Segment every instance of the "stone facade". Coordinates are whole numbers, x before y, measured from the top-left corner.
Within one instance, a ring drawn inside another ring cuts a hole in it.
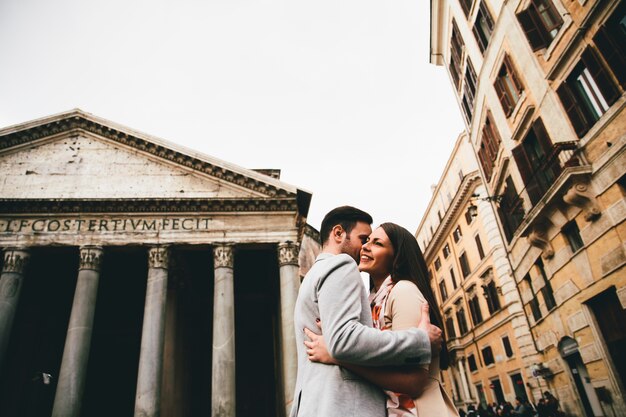
[[[278,180],[278,170],[249,170],[177,146],[76,110],[0,130],[0,245],[4,250],[0,283],[0,414],[7,416],[30,415],[77,416],[82,412],[92,415],[131,415],[134,404],[134,416],[239,415],[282,415],[290,409],[295,381],[296,362],[292,312],[302,273],[301,258],[309,264],[319,247],[306,220],[311,194]],[[102,366],[105,352],[130,341],[129,349],[118,351],[118,362],[129,361],[122,368]],[[103,403],[100,380],[110,381],[111,397]],[[51,327],[48,331],[33,325],[33,320],[50,321]],[[42,338],[39,351],[21,344]],[[39,298],[51,310],[47,315],[37,308]],[[252,374],[259,359],[268,370]],[[67,282],[63,290],[55,289],[53,282]],[[63,259],[65,263],[55,267],[43,265]],[[133,303],[124,304],[132,292],[137,292]],[[126,319],[112,324],[123,310]],[[48,377],[30,379],[33,371]],[[307,252],[298,254],[304,239]],[[246,396],[246,401],[237,401],[236,393]],[[256,340],[255,350],[247,345]]]
[[[480,174],[489,195],[498,197],[497,223],[504,240],[514,278],[539,354],[526,372],[538,376],[529,381],[533,399],[547,389],[560,398],[563,411],[574,416],[625,415],[626,364],[622,356],[626,338],[623,290],[626,278],[625,223],[626,111],[623,20],[626,15],[626,2],[539,0],[508,1],[482,0],[431,1],[431,62],[447,68],[465,120],[469,141],[479,161]]]
[[[478,164],[469,144],[467,134],[462,134],[458,138],[447,165],[433,193],[431,201],[416,233],[417,240],[421,243],[429,270],[432,286],[444,318],[447,344],[452,359],[450,368],[443,372],[445,387],[458,406],[464,408],[471,404],[481,403],[485,406],[495,401],[513,401],[516,396],[529,396],[526,386],[532,378],[525,366],[536,361],[537,354],[507,257],[504,243],[498,230],[494,209],[478,172]]]

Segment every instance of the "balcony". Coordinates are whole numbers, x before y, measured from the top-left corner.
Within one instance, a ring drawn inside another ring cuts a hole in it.
[[[529,181],[526,185],[526,190],[533,206],[540,202],[562,173],[568,168],[581,166],[580,159],[576,155],[577,141],[571,141],[569,142],[561,142],[553,145],[552,152],[542,161],[537,161],[534,167],[534,173]]]
[[[562,204],[562,202],[582,208],[588,221],[594,220],[600,213],[595,202],[595,197],[589,193],[586,184],[593,168],[585,162],[577,147],[577,141],[555,143],[551,152],[541,163],[535,166],[533,175],[526,185],[525,190],[532,207],[528,212],[524,212],[523,201],[520,196],[512,207],[511,214],[512,218],[520,220],[516,233],[520,236],[527,236],[531,244],[539,247],[543,250],[545,259],[551,257],[553,252],[548,241],[545,236],[547,229],[551,223],[550,219],[546,216],[547,210],[556,203]]]

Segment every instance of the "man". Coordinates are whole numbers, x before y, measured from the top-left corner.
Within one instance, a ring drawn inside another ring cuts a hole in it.
[[[441,330],[430,324],[426,313],[419,328],[404,331],[384,332],[373,328],[368,298],[357,267],[361,247],[371,232],[372,217],[355,207],[343,206],[333,210],[326,215],[321,225],[322,252],[302,282],[295,308],[294,317],[298,357],[298,373],[291,417],[336,416],[382,417],[386,415],[385,395],[381,389],[363,380],[342,367],[308,361],[304,339],[304,328],[316,329],[316,320],[322,321],[329,353],[337,360],[354,364],[370,366],[407,365],[416,366],[430,363],[432,340],[434,349],[441,347]]]

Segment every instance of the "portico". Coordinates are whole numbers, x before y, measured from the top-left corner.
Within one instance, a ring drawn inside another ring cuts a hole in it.
[[[256,172],[189,151],[77,110],[0,131],[0,176],[7,179],[0,186],[0,247],[4,251],[0,281],[0,376],[0,415],[23,415],[25,403],[36,401],[34,415],[73,416],[85,415],[188,416],[283,415],[290,406],[295,378],[295,349],[292,314],[299,284],[298,247],[303,238],[310,194],[278,180],[275,171]],[[50,373],[52,382],[40,385],[28,381],[37,373]],[[23,343],[39,343],[46,353],[23,348]],[[48,302],[42,293],[45,289],[62,304]],[[254,409],[241,403],[256,401]]]

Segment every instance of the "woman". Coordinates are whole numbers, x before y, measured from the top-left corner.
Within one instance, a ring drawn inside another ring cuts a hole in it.
[[[400,330],[418,326],[420,320],[423,302],[436,307],[435,298],[429,283],[426,265],[416,240],[411,233],[402,227],[392,223],[382,223],[370,236],[362,248],[359,269],[369,274],[371,289],[370,297],[374,327],[384,330]],[[441,386],[440,379],[440,369],[447,369],[449,360],[445,339],[441,351],[433,356],[429,368],[420,370],[424,375],[423,384],[416,398],[386,390],[387,400],[388,416],[393,417],[459,416],[451,400]],[[316,361],[334,363],[327,353],[315,351],[325,346],[321,344],[305,344],[309,347],[309,359]],[[442,317],[437,308],[430,308],[430,322],[443,329]],[[371,373],[361,371],[360,367],[346,365],[349,369],[367,379],[371,379]],[[385,387],[381,381],[371,380],[375,384]]]

